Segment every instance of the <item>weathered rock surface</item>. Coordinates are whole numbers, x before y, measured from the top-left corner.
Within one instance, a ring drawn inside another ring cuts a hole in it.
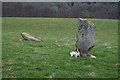
[[[94,24],[90,21],[86,19],[79,18],[78,21],[78,32],[76,38],[76,50],[77,48],[80,52],[80,55],[83,57],[87,57],[89,51],[94,47],[94,44],[95,40],[94,42],[95,32],[95,28]]]
[[[21,41],[25,40],[30,41],[42,41],[38,39],[25,32],[24,32],[22,33],[21,34],[21,35],[24,39]]]

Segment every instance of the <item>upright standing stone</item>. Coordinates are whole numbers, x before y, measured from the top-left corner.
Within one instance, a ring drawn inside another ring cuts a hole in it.
[[[77,48],[80,52],[80,55],[84,57],[86,57],[87,56],[89,51],[94,47],[94,42],[95,32],[95,28],[94,24],[90,21],[89,21],[86,19],[79,18],[78,21],[78,32],[76,38],[77,42],[76,40],[76,50]]]

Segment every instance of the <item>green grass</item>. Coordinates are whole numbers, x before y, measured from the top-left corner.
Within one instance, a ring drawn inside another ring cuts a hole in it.
[[[88,19],[94,23],[96,28],[95,33],[95,46],[88,55],[94,55],[98,58],[95,59],[81,58],[70,57],[69,53],[72,51],[75,51],[75,43],[76,39],[75,39],[77,32],[77,18],[14,18],[10,17],[8,18],[3,18],[2,37],[2,64],[3,68],[2,77],[5,78],[48,78],[52,75],[52,78],[117,78],[118,76],[118,66],[115,65],[118,63],[118,20],[106,19]],[[20,40],[18,39],[22,39],[21,35],[21,32],[26,32],[36,37],[43,40],[43,42],[18,41]],[[106,43],[112,48],[108,48],[102,45],[104,44],[104,43]]]

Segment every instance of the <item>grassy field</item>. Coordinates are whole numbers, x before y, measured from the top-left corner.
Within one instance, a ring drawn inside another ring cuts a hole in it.
[[[75,51],[75,46],[77,30],[78,25],[77,22],[78,18],[19,18],[5,17],[7,18],[3,18],[2,37],[2,67],[3,67],[2,76],[4,78],[50,78],[48,77],[57,78],[117,78],[118,76],[118,66],[116,65],[118,62],[118,20],[106,19],[88,19],[94,23],[96,28],[95,33],[95,46],[88,55],[94,55],[98,58],[95,59],[81,58],[70,57],[69,53],[72,51]],[[43,40],[43,42],[18,41],[23,38],[20,36],[21,32],[26,32],[30,34],[35,37]],[[107,44],[107,47],[102,45]]]

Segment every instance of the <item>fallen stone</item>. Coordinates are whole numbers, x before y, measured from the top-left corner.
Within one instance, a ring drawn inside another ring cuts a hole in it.
[[[32,36],[25,32],[23,32],[22,34],[21,32],[21,36],[25,39],[21,40],[20,41],[28,40],[26,41],[42,41]]]

